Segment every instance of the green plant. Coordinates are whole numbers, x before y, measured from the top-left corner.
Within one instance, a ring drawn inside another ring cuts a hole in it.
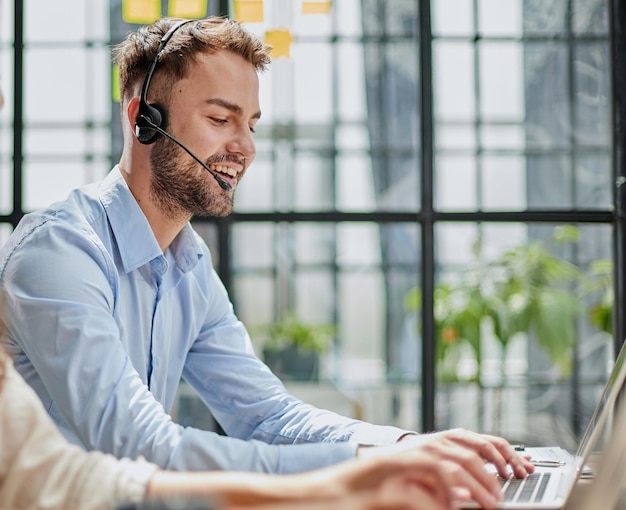
[[[519,333],[532,333],[536,342],[565,377],[570,374],[572,367],[572,351],[575,341],[575,317],[580,311],[579,301],[573,289],[582,281],[583,273],[574,265],[552,253],[547,243],[540,241],[532,241],[504,252],[501,257],[491,262],[482,262],[480,239],[475,248],[475,260],[460,282],[453,284],[441,284],[436,295],[436,318],[441,347],[451,344],[445,341],[446,335],[451,336],[450,329],[471,346],[480,362],[480,340],[483,322],[487,320],[494,336],[502,346],[502,363],[505,358],[506,350],[512,338]],[[578,241],[578,229],[572,226],[562,226],[554,229],[552,241],[554,245]]]
[[[288,313],[281,319],[274,322],[263,328],[265,340],[264,349],[270,351],[276,351],[290,347],[294,347],[302,351],[306,350],[321,354],[325,353],[329,348],[335,333],[335,326],[328,324],[320,324],[308,323],[301,320],[294,314]]]
[[[575,290],[583,278],[583,273],[574,265],[552,253],[550,249],[560,244],[577,242],[579,233],[573,225],[554,228],[551,244],[541,241],[531,241],[508,250],[495,260],[486,261],[482,254],[482,243],[479,237],[473,248],[474,259],[458,280],[450,282],[439,282],[434,291],[434,316],[436,328],[436,357],[439,381],[457,381],[457,363],[464,353],[471,352],[476,362],[476,373],[471,380],[482,386],[482,338],[489,332],[501,344],[499,385],[495,388],[494,427],[497,432],[499,424],[501,391],[505,383],[505,363],[508,346],[516,335],[530,333],[564,378],[571,374],[575,333],[575,318],[581,309]],[[421,291],[416,288],[409,293],[405,302],[406,308],[421,306]]]

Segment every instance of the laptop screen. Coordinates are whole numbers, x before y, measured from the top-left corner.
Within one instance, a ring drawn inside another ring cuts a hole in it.
[[[619,394],[626,376],[626,341],[620,350],[601,396],[598,402],[580,443],[577,451],[576,456],[584,459],[588,459],[604,430],[605,424],[609,415],[611,415],[614,409],[614,404]],[[611,431],[607,430],[607,438]]]

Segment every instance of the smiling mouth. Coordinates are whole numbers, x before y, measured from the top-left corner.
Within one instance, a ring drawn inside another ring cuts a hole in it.
[[[226,166],[217,164],[208,164],[209,168],[218,173],[229,176],[230,177],[235,177],[238,175],[238,171],[235,169],[231,167]]]

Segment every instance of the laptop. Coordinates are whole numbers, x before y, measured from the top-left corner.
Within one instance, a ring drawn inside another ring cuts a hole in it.
[[[579,445],[575,456],[560,447],[538,447],[526,448],[524,454],[531,455],[536,467],[534,473],[524,480],[513,478],[508,480],[500,479],[504,496],[497,508],[516,509],[545,509],[555,510],[562,509],[570,496],[577,481],[585,469],[590,456],[603,432],[607,419],[612,413],[615,402],[626,379],[626,341],[622,347],[596,407]],[[462,508],[480,508],[475,502],[462,503]],[[606,508],[596,506],[592,508]],[[624,425],[626,428],[626,417]]]
[[[624,491],[626,487],[626,450],[626,435],[624,431],[626,427],[626,396],[621,396],[619,404],[619,408],[610,440],[607,444],[611,447],[605,449],[596,478],[581,495],[583,500],[579,506],[580,510],[593,510],[597,509],[610,510],[618,508],[618,503],[622,504],[619,508],[623,508],[624,500]]]

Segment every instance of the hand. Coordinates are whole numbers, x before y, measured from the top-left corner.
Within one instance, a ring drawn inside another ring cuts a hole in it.
[[[495,476],[484,468],[485,460],[471,448],[467,448],[453,441],[444,435],[432,434],[426,439],[422,436],[411,436],[393,445],[388,446],[363,448],[359,449],[359,457],[365,459],[378,459],[382,457],[405,458],[407,462],[417,463],[424,456],[424,464],[418,464],[422,467],[427,466],[428,473],[441,479],[445,480],[445,485],[448,489],[447,497],[455,501],[464,501],[472,498],[484,508],[492,508],[496,506],[501,496],[500,484]],[[416,476],[409,479],[414,483],[418,483],[424,475],[422,470]]]
[[[472,476],[458,467],[456,463],[441,458],[440,452],[412,451],[393,455],[373,456],[369,458],[346,462],[310,475],[324,478],[316,482],[325,488],[334,487],[337,498],[342,500],[341,508],[353,508],[383,510],[390,509],[441,510],[454,508],[455,503],[459,498],[459,486],[473,485]],[[486,498],[482,501],[495,505],[496,501]],[[468,490],[465,495],[462,499],[468,499]],[[454,445],[454,450],[461,450]]]
[[[401,438],[401,443],[419,445],[440,438],[445,438],[458,445],[469,449],[475,452],[484,460],[493,464],[501,477],[507,478],[511,475],[507,468],[509,466],[517,478],[524,478],[535,469],[528,456],[522,456],[504,439],[500,437],[472,432],[459,428],[430,434],[416,435],[406,435]]]

